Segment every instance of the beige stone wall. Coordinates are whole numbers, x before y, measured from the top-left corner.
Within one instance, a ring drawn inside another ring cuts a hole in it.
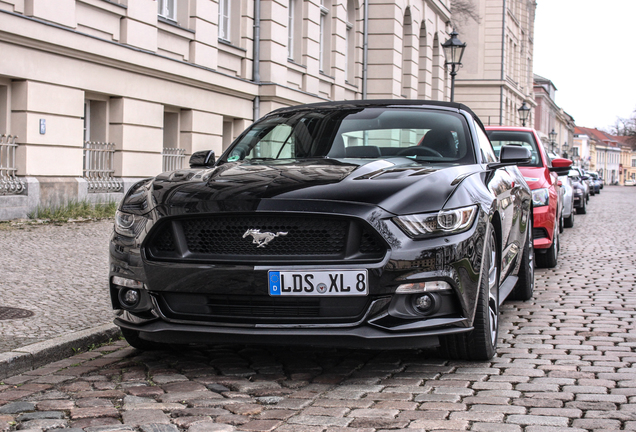
[[[481,18],[479,23],[470,21],[461,26],[459,38],[468,45],[462,61],[463,67],[459,70],[456,80],[455,100],[469,105],[485,124],[522,126],[517,111],[524,101],[529,106],[534,107],[532,62],[533,48],[532,36],[534,27],[534,2],[523,0],[474,0]],[[525,126],[532,126],[532,114]]]
[[[260,82],[254,81],[254,0],[232,1],[229,33],[220,40],[218,0],[177,0],[176,17],[159,17],[156,0],[0,0],[0,50],[5,61],[0,62],[0,133],[18,135],[17,174],[47,181],[47,190],[51,190],[58,181],[65,192],[82,189],[67,186],[83,175],[84,141],[111,142],[115,147],[113,170],[116,177],[135,178],[155,175],[162,170],[162,150],[176,145],[188,155],[199,150],[212,149],[219,155],[253,120],[255,113],[260,116],[280,107],[326,100],[363,98],[363,0],[314,0],[261,0]],[[412,98],[449,100],[450,83],[440,45],[449,37],[450,0],[370,0],[367,98]],[[290,4],[295,1],[292,53],[288,48]],[[55,202],[61,202],[60,194],[46,192],[43,197],[56,195]],[[41,121],[47,128],[40,134]],[[321,16],[323,20],[323,36],[321,40]]]

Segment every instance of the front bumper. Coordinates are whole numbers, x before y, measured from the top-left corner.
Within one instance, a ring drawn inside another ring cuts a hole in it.
[[[535,234],[533,243],[535,249],[546,249],[552,246],[555,229],[555,224],[556,216],[555,218],[556,207],[548,205],[549,206],[533,207],[533,229],[543,229],[544,236],[538,238]]]
[[[241,306],[253,300],[272,303],[273,312],[281,301],[268,295],[267,270],[325,270],[323,265],[283,263],[265,265],[217,263],[150,261],[144,252],[143,239],[133,241],[114,234],[111,240],[111,257],[110,288],[113,307],[117,312],[116,325],[138,333],[141,339],[157,342],[210,344],[227,343],[333,346],[365,348],[421,348],[439,345],[439,336],[471,331],[479,283],[483,237],[488,222],[486,214],[480,214],[470,230],[456,235],[425,240],[412,240],[389,221],[375,226],[384,238],[389,238],[386,256],[378,262],[329,265],[328,270],[367,269],[369,276],[369,295],[361,300],[344,297],[334,297],[317,302],[315,316],[282,315],[272,312],[268,315],[251,315],[241,311]],[[414,313],[410,303],[414,294],[394,294],[399,285],[427,281],[445,281],[452,289],[434,295],[442,306],[429,315]],[[143,282],[142,299],[143,310],[126,310],[120,300],[122,287],[113,284],[114,275]],[[229,302],[225,313],[215,304],[214,309],[209,306],[220,298]]]

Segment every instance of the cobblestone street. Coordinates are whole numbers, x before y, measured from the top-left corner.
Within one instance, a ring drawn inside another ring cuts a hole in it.
[[[487,362],[455,362],[439,358],[434,351],[383,351],[300,349],[248,346],[221,346],[183,351],[139,352],[121,340],[4,380],[0,385],[0,431],[19,430],[37,432],[63,428],[69,432],[141,431],[146,432],[260,431],[295,432],[375,432],[402,429],[412,431],[451,431],[526,432],[636,430],[636,187],[605,187],[600,195],[591,197],[587,215],[576,215],[574,227],[562,233],[561,254],[556,269],[537,269],[534,299],[526,302],[506,302],[502,308],[498,356]],[[1,342],[0,351],[112,320],[106,289],[107,243],[111,222],[0,230],[2,268],[0,272],[1,305],[22,308],[35,312],[34,317],[0,321]]]
[[[23,225],[20,229],[14,228],[0,230],[0,306],[23,309],[35,313],[31,318],[0,321],[0,352],[8,351],[17,347],[46,340],[65,333],[89,328],[95,325],[112,321],[112,313],[107,289],[108,261],[108,241],[112,228],[112,221],[102,221],[56,225]]]

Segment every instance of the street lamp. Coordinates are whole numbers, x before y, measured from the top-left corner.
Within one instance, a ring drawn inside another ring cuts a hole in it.
[[[462,43],[458,38],[458,33],[454,30],[450,33],[450,38],[442,44],[446,60],[446,65],[451,65],[451,94],[450,101],[454,102],[454,82],[457,71],[461,65],[461,60],[467,43]]]
[[[557,134],[553,128],[551,132],[548,134],[550,138],[550,143],[552,152],[554,152],[556,144],[556,140]]]
[[[568,158],[568,153],[567,153],[569,146],[567,141],[565,141],[562,147],[563,153],[562,155],[564,158]]]
[[[526,105],[525,101],[524,101],[521,106],[522,107],[518,108],[519,117],[522,122],[522,126],[525,127],[530,114],[531,108]]]

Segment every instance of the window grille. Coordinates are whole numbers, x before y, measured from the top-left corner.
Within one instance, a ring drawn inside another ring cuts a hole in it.
[[[18,137],[4,134],[0,136],[0,195],[15,194],[19,194],[25,191],[26,187],[24,182],[16,176],[17,170],[15,161],[16,157],[16,151],[18,146],[15,142]]]
[[[84,162],[83,177],[88,183],[88,193],[119,192],[123,190],[123,184],[121,180],[114,178],[114,163],[115,143],[84,141]]]
[[[172,171],[182,169],[185,158],[185,149],[175,148],[164,148],[162,153],[163,163],[163,172]]]

